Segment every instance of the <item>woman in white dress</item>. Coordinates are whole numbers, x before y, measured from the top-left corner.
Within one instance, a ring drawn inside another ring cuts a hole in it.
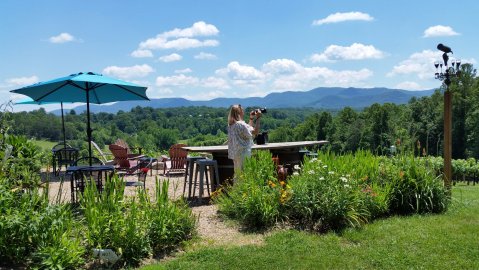
[[[251,155],[251,150],[253,143],[253,138],[258,134],[260,127],[260,119],[262,114],[260,110],[254,110],[249,113],[249,123],[244,122],[244,111],[240,104],[231,106],[228,118],[228,158],[233,160],[235,175],[236,175],[242,170],[244,158]]]

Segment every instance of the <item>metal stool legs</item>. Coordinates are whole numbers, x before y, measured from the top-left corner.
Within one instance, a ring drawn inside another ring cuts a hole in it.
[[[192,193],[193,181],[194,166],[196,162],[196,161],[201,160],[206,158],[198,156],[197,156],[195,157],[187,157],[186,169],[185,173],[184,182],[183,193],[183,197],[185,196],[186,186],[188,182],[188,198],[191,198]]]
[[[210,181],[210,177],[207,177],[209,173],[211,177],[211,181],[216,181],[211,183],[211,190],[214,191],[219,184],[219,180],[218,165],[216,160],[210,160],[204,159],[196,161],[197,166],[195,172],[195,176],[194,185],[195,187],[198,179],[198,172],[199,174],[199,197],[197,198],[202,198],[204,193],[204,184],[206,179],[207,191],[210,196],[210,187],[209,189]],[[194,198],[196,188],[193,191],[193,196]]]

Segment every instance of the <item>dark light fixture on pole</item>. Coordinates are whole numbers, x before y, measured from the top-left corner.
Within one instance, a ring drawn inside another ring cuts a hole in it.
[[[451,82],[450,78],[460,75],[460,70],[461,60],[451,60],[451,66],[448,66],[448,62],[449,58],[448,53],[453,53],[450,47],[448,47],[440,43],[437,45],[437,49],[443,52],[442,58],[444,63],[437,62],[433,63],[436,69],[435,75],[435,79],[443,81],[446,86],[446,89],[444,93],[444,183],[450,195],[452,178],[452,134],[452,94],[449,88]]]

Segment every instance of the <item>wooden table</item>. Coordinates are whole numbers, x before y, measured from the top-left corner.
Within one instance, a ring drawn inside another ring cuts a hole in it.
[[[299,141],[295,142],[290,142],[270,143],[262,145],[253,145],[252,150],[269,150],[273,156],[278,156],[280,164],[290,166],[299,165],[303,158],[304,152],[300,152],[300,149],[305,148],[324,145],[328,143],[328,141]],[[218,164],[220,183],[222,183],[227,179],[231,179],[234,174],[234,170],[233,161],[228,158],[228,145],[218,145],[216,146],[208,146],[198,147],[188,146],[183,148],[191,152],[199,152],[212,153],[213,159],[217,160]]]

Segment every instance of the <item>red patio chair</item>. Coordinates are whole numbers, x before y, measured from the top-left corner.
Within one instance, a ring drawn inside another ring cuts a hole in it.
[[[183,147],[188,146],[185,144],[175,144],[170,147],[169,152],[169,158],[167,159],[164,158],[163,161],[165,163],[164,170],[163,174],[166,175],[170,176],[172,174],[182,174],[186,173],[186,167],[188,151],[182,148]]]

